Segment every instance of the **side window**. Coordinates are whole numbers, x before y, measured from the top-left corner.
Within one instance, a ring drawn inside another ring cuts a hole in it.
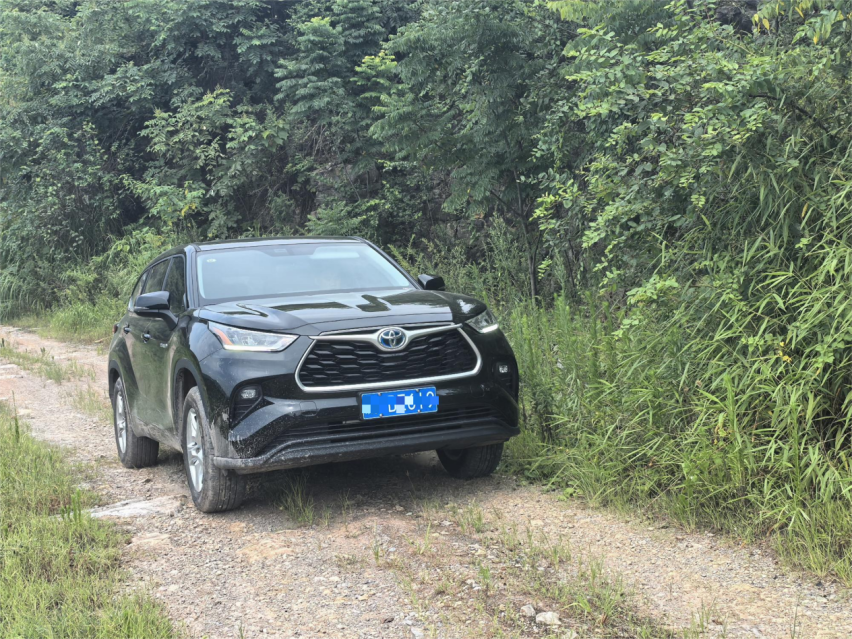
[[[171,266],[166,277],[165,288],[170,294],[170,309],[176,316],[186,309],[185,300],[186,287],[185,274],[185,261],[182,255],[171,259]]]
[[[128,309],[131,310],[135,307],[135,301],[141,292],[145,279],[147,272],[144,272],[140,277],[131,295],[128,305]]]
[[[166,259],[158,263],[150,269],[149,274],[143,287],[142,294],[160,291],[164,290],[163,285],[166,273],[170,260]]]

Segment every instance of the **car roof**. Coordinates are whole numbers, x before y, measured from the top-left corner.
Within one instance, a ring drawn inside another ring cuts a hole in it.
[[[367,243],[360,237],[346,237],[324,236],[310,237],[302,236],[300,237],[281,237],[247,238],[224,240],[217,240],[205,242],[184,244],[176,246],[164,252],[149,262],[143,270],[143,272],[158,262],[173,256],[184,254],[187,248],[191,247],[198,251],[204,251],[255,246],[321,243]]]
[[[359,243],[364,241],[356,237],[336,237],[332,236],[312,237],[300,236],[302,237],[279,237],[257,238],[245,238],[229,240],[219,240],[191,244],[199,251],[250,246],[323,243]]]

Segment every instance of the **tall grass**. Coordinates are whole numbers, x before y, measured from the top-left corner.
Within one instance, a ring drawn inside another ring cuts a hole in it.
[[[852,331],[852,252],[844,235],[825,233],[799,264],[817,264],[815,271],[794,265],[780,273],[770,258],[779,250],[766,238],[745,246],[752,268],[731,269],[730,263],[704,264],[691,285],[657,274],[652,294],[639,289],[626,296],[589,290],[583,297],[532,301],[506,285],[521,267],[481,268],[453,250],[437,250],[427,261],[412,255],[410,268],[444,274],[450,289],[490,300],[513,346],[520,368],[524,433],[509,444],[507,468],[536,481],[548,482],[596,504],[642,509],[692,526],[722,530],[749,540],[769,540],[783,558],[795,565],[852,583],[852,457],[850,423],[852,356],[846,344]],[[499,233],[486,243],[506,260],[523,254]],[[838,219],[835,229],[849,224]]]
[[[122,574],[118,565],[123,543],[122,535],[110,524],[92,518],[83,510],[92,497],[75,489],[75,476],[59,451],[32,438],[16,417],[0,406],[0,566],[0,637],[104,638],[173,637],[176,633],[161,607],[144,594],[122,594],[121,589]]]
[[[852,583],[852,508],[848,451],[843,433],[828,441],[814,425],[815,399],[796,388],[772,389],[755,374],[743,375],[727,361],[702,359],[703,340],[688,335],[676,322],[631,327],[630,331],[610,330],[609,322],[558,299],[551,311],[529,306],[515,309],[509,317],[509,329],[521,370],[527,434],[510,447],[513,467],[534,479],[548,481],[598,504],[622,506],[640,505],[689,525],[725,530],[749,539],[769,537],[784,557],[819,574],[832,574]]]
[[[17,326],[35,330],[45,336],[63,340],[103,344],[107,344],[112,334],[112,327],[124,314],[127,302],[125,297],[113,297],[102,295],[90,301],[80,299],[70,300],[38,313],[31,313],[15,317],[11,321]]]

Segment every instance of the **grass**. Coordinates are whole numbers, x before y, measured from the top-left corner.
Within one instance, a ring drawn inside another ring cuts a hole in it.
[[[44,348],[36,353],[24,350],[19,350],[11,343],[0,339],[0,359],[8,361],[57,383],[61,383],[67,380],[78,380],[82,378],[93,380],[95,376],[92,370],[81,366],[74,360],[63,361],[54,359]],[[78,410],[107,422],[112,421],[112,410],[109,398],[103,390],[98,390],[89,384],[85,389],[76,389],[71,397],[72,405]]]
[[[159,604],[144,593],[122,593],[123,573],[118,564],[125,540],[123,535],[110,524],[90,517],[83,508],[94,502],[94,495],[77,490],[74,471],[58,450],[34,439],[17,417],[2,406],[0,414],[0,550],[3,558],[0,567],[0,637],[33,637],[113,639],[119,637],[171,638],[178,635]]]
[[[68,379],[74,379],[87,378],[93,380],[95,376],[91,369],[80,366],[76,361],[72,360],[65,362],[55,359],[44,347],[37,352],[32,352],[28,350],[18,350],[14,345],[4,339],[0,339],[0,358],[55,382],[60,383]]]
[[[738,364],[755,368],[744,372],[720,357],[701,363],[716,346],[688,336],[678,322],[633,326],[631,335],[614,329],[613,311],[600,312],[607,320],[559,300],[551,310],[517,306],[506,324],[521,368],[523,413],[527,430],[508,444],[504,471],[561,489],[565,496],[677,522],[689,529],[711,529],[751,542],[767,540],[787,564],[852,585],[852,465],[844,422],[834,422],[830,432],[818,421],[817,396],[797,391],[793,374],[787,385],[778,386],[779,363],[759,359]]]
[[[612,631],[618,636],[670,636],[670,633],[660,630],[634,612],[631,593],[627,589],[619,576],[606,576],[602,559],[577,553],[562,539],[552,540],[542,533],[537,534],[528,527],[520,532],[515,524],[500,521],[496,530],[484,538],[490,543],[497,542],[502,549],[513,576],[532,597],[550,599],[564,616],[573,617],[600,631]]]
[[[817,274],[803,278],[785,266],[739,280],[722,266],[702,271],[700,284],[687,292],[680,288],[638,289],[625,297],[621,291],[580,290],[575,298],[553,297],[532,303],[515,277],[524,269],[511,259],[524,255],[523,247],[491,232],[483,264],[471,262],[463,247],[432,246],[430,254],[409,250],[399,257],[415,272],[442,273],[449,289],[486,300],[499,317],[519,362],[523,432],[507,444],[502,471],[562,490],[565,497],[672,521],[690,529],[710,529],[749,542],[767,542],[788,565],[852,585],[852,407],[848,389],[852,362],[847,338],[852,322],[849,283],[852,279],[852,252],[846,240],[826,236],[821,240]],[[766,244],[753,247],[767,263],[783,253]]]
[[[124,314],[126,307],[126,301],[103,296],[97,299],[94,303],[77,302],[61,305],[42,313],[21,316],[10,320],[16,326],[34,330],[44,336],[64,341],[88,343],[108,343],[112,333],[112,327]]]
[[[453,505],[450,510],[453,519],[460,527],[463,532],[469,535],[482,532],[485,524],[484,514],[481,508],[473,502],[463,508]]]
[[[535,602],[537,612],[550,611],[558,613],[562,627],[550,630],[539,624],[534,630],[542,636],[566,636],[565,629],[575,630],[578,635],[627,639],[699,639],[706,630],[712,611],[697,611],[692,624],[680,630],[665,628],[638,612],[638,599],[618,575],[606,570],[602,559],[577,551],[561,538],[553,539],[529,527],[520,527],[497,510],[487,515],[475,502],[462,507],[452,504],[445,509],[421,509],[420,538],[408,538],[408,553],[396,552],[392,559],[384,553],[378,532],[374,531],[373,555],[376,562],[397,572],[402,586],[409,596],[411,608],[419,615],[426,631],[436,626],[435,611],[452,626],[468,627],[470,637],[511,638],[531,635],[533,620],[522,616],[518,610],[522,602]],[[457,534],[449,536],[434,535],[431,521],[444,518],[455,521]],[[486,553],[459,553],[459,548],[487,549]]]
[[[270,492],[274,503],[293,521],[300,525],[311,526],[317,517],[317,511],[314,499],[308,486],[308,476],[310,471],[304,470],[296,470],[283,473],[277,481],[266,484],[266,490]],[[330,516],[330,512],[325,518],[326,524]]]
[[[71,398],[73,407],[82,412],[99,418],[99,420],[105,423],[111,422],[113,418],[111,403],[104,389],[97,389],[90,385],[83,389],[79,389],[75,391]]]

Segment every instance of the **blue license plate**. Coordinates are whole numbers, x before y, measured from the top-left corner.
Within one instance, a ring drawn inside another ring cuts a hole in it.
[[[437,395],[435,387],[408,390],[361,394],[361,403],[362,415],[364,419],[373,419],[421,413],[437,412],[439,399]]]

